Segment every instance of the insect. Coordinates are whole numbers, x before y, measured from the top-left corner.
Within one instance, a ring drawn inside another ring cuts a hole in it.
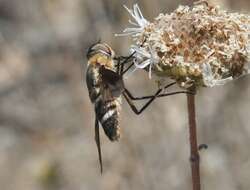
[[[87,68],[86,81],[90,99],[94,105],[95,111],[95,139],[97,146],[100,166],[101,174],[103,170],[101,150],[99,132],[99,123],[101,124],[107,137],[112,141],[117,141],[120,137],[120,122],[121,98],[122,94],[126,100],[134,113],[139,114],[143,112],[156,98],[161,97],[168,96],[176,94],[185,93],[191,93],[186,91],[181,91],[166,93],[161,94],[162,90],[174,85],[176,82],[171,83],[167,85],[163,88],[157,90],[155,94],[147,96],[138,97],[134,97],[125,86],[123,80],[122,76],[132,67],[133,63],[131,64],[124,70],[124,65],[129,62],[133,59],[134,53],[129,56],[125,57],[120,56],[115,58],[115,53],[110,46],[104,43],[99,42],[94,44],[88,49],[87,54],[88,63]],[[140,100],[144,100],[147,99],[147,102],[139,109],[134,105],[133,101]]]
[[[95,138],[98,150],[100,166],[101,166],[101,173],[102,171],[102,159],[100,143],[99,132],[99,121],[103,128],[105,133],[111,141],[117,140],[120,138],[119,119],[119,113],[121,101],[121,96],[124,86],[122,78],[115,72],[114,59],[115,54],[111,47],[104,43],[96,43],[89,48],[87,54],[88,64],[86,78],[87,85],[91,102],[94,104],[96,117],[95,120]]]

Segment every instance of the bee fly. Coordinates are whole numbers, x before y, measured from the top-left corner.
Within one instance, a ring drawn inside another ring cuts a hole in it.
[[[96,117],[95,122],[95,138],[98,150],[100,166],[102,171],[102,160],[100,143],[99,134],[99,122],[101,124],[107,137],[112,141],[118,140],[120,138],[119,117],[119,112],[121,108],[121,96],[124,89],[124,86],[122,78],[119,74],[115,72],[115,68],[114,61],[115,54],[111,47],[104,43],[96,43],[89,48],[87,54],[88,64],[87,69],[86,80],[89,93],[90,101],[94,104]]]
[[[132,61],[129,59],[134,59],[135,52],[130,55],[131,56],[125,57],[121,56],[117,58],[114,52],[111,47],[104,43],[100,43],[98,42],[90,47],[88,50],[87,55],[88,62],[86,78],[87,85],[91,102],[95,105],[95,138],[97,146],[101,171],[102,174],[102,159],[100,142],[99,133],[99,122],[101,124],[107,137],[112,141],[119,140],[120,136],[119,119],[119,112],[121,108],[121,96],[123,95],[125,99],[128,103],[134,113],[138,115],[142,113],[156,98],[169,96],[177,94],[188,93],[193,94],[193,92],[185,91],[181,91],[165,93],[160,93],[164,90],[176,84],[176,82],[173,82],[158,90],[152,95],[139,97],[135,97],[125,88],[122,76],[125,73],[133,66],[133,60],[131,65],[129,66],[123,71],[124,64]],[[139,109],[134,105],[133,101],[142,100],[146,100],[147,98],[147,102]],[[118,64],[113,63],[118,59]],[[124,59],[122,63],[120,63],[120,59]]]

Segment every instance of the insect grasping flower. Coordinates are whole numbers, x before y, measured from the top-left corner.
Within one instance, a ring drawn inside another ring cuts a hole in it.
[[[131,27],[124,29],[123,34],[116,34],[116,36],[126,36],[130,35],[135,36],[139,33],[141,33],[148,24],[149,22],[144,18],[138,5],[136,3],[133,7],[133,9],[131,9],[127,8],[124,4],[124,7],[129,13],[133,18],[136,21],[134,22],[130,20],[129,19],[129,23],[135,26],[136,27]]]
[[[133,11],[126,8],[133,17],[139,24],[140,28],[127,28],[124,33],[131,34],[135,44],[131,45],[131,50],[136,52],[136,56],[135,67],[139,69],[144,69],[157,75],[163,77],[168,77],[174,80],[182,87],[187,88],[191,85],[210,87],[220,85],[249,73],[250,63],[249,65],[250,55],[250,16],[236,13],[229,13],[209,4],[209,3],[203,0],[194,3],[193,7],[185,6],[179,6],[175,11],[170,14],[161,14],[151,23],[145,20],[136,4]]]
[[[153,64],[157,64],[159,61],[159,59],[156,53],[156,51],[155,53],[150,45],[149,47],[149,51],[141,47],[135,46],[131,46],[131,50],[135,52],[136,60],[134,60],[134,62],[136,69],[144,69],[148,67],[149,67],[149,78],[151,78],[151,75]]]

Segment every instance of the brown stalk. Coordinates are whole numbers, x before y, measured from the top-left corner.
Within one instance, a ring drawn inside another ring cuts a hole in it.
[[[197,141],[196,124],[195,105],[195,96],[196,90],[194,85],[190,90],[191,90],[195,93],[193,94],[187,94],[187,98],[188,116],[189,122],[190,148],[190,161],[192,173],[192,178],[193,190],[200,190],[201,188],[200,181],[200,177],[199,158],[199,154]]]

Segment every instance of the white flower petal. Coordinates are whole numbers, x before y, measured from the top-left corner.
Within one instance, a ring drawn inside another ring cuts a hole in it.
[[[130,20],[129,19],[129,23],[135,26],[137,26],[139,25],[134,22]]]
[[[129,19],[129,23],[133,25],[133,26],[137,26],[138,28],[127,28],[122,32],[127,34],[115,34],[115,36],[123,36],[132,35],[132,36],[138,33],[140,33],[144,30],[145,26],[149,23],[143,16],[139,7],[136,3],[134,6],[133,4],[133,9],[129,9],[128,7],[124,5],[124,7],[133,18],[135,22],[134,22],[130,20]]]
[[[149,59],[146,60],[138,64],[139,63],[135,62],[134,63],[137,68],[143,69],[149,65],[151,64],[151,60]]]
[[[139,4],[136,4],[133,6],[134,10],[134,14],[136,18],[136,20],[140,26],[145,26],[148,22],[143,16],[138,5]]]
[[[152,64],[150,64],[149,69],[149,77],[151,80],[152,76]]]
[[[123,32],[126,33],[136,33],[140,32],[140,29],[138,28],[126,28],[126,30],[125,28]]]
[[[228,82],[233,80],[233,77],[229,77],[227,78],[218,80],[214,80],[214,85],[223,85],[227,83]]]
[[[141,55],[142,56],[147,58],[151,58],[151,56],[144,48],[138,47],[133,45],[132,47],[131,45],[131,49],[136,52],[136,53]]]
[[[220,79],[218,80],[214,78],[211,67],[208,63],[204,63],[203,66],[203,80],[205,85],[209,87],[212,87],[218,85],[223,85],[232,80],[234,79],[231,77],[229,77],[224,79]]]
[[[202,72],[204,84],[207,86],[211,87],[214,86],[214,79],[211,67],[208,63],[204,63],[202,69],[203,72]]]

